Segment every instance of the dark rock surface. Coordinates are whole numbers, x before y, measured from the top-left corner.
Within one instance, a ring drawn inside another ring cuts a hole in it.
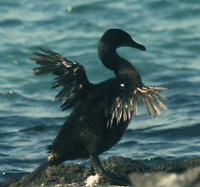
[[[125,176],[129,177],[134,187],[146,187],[144,186],[153,187],[166,187],[170,186],[177,187],[181,187],[185,186],[190,187],[195,187],[200,186],[200,158],[195,158],[185,161],[181,163],[169,163],[162,165],[152,167],[145,165],[140,162],[128,158],[118,157],[112,157],[107,160],[102,162],[103,167],[110,172],[118,175]],[[57,166],[50,166],[37,180],[33,182],[30,186],[60,186],[82,186],[86,185],[85,179],[94,174],[92,167],[86,167],[76,164],[70,163],[68,164],[61,164]],[[21,179],[10,179],[0,183],[0,187],[16,186],[20,186]],[[100,186],[108,186],[113,185],[111,182],[105,179],[99,178],[97,185]]]

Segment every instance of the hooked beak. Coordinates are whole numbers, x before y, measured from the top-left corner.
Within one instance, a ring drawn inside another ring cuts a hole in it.
[[[141,45],[137,43],[133,40],[131,47],[139,49],[143,51],[147,51],[146,50],[145,46]]]

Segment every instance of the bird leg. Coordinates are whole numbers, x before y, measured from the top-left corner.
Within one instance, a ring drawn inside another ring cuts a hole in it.
[[[99,156],[90,155],[90,160],[93,167],[95,171],[95,174],[100,175],[102,177],[107,179],[113,183],[117,185],[128,186],[132,185],[131,184],[128,178],[121,176],[110,173],[104,170],[102,166],[98,157]]]

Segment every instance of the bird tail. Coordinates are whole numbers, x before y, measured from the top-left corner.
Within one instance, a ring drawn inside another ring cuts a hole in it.
[[[29,183],[38,177],[46,170],[48,166],[52,163],[53,159],[49,159],[49,158],[50,157],[46,158],[44,162],[33,171],[32,173],[28,174],[28,176],[23,179],[22,178],[21,186],[24,187],[22,186],[27,186],[28,182]]]

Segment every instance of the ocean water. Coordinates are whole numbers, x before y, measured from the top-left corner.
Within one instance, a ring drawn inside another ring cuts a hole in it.
[[[47,155],[46,147],[53,141],[60,127],[71,111],[70,110],[62,112],[60,108],[60,102],[55,101],[54,97],[60,89],[51,90],[51,86],[54,77],[50,75],[42,77],[35,77],[30,70],[37,65],[28,59],[33,51],[38,52],[37,47],[49,48],[63,55],[68,59],[77,61],[85,67],[88,78],[93,83],[97,83],[115,75],[101,64],[97,54],[97,46],[99,39],[108,28],[121,28],[129,33],[133,39],[147,48],[147,53],[135,49],[125,48],[118,49],[119,54],[130,61],[140,72],[143,82],[148,86],[160,86],[168,88],[168,90],[159,92],[170,100],[164,104],[169,108],[159,116],[152,119],[148,116],[144,106],[139,106],[139,116],[134,116],[121,141],[114,147],[101,155],[99,159],[104,160],[111,156],[124,156],[140,161],[148,165],[156,165],[171,162],[180,162],[186,159],[200,157],[200,20],[200,0],[188,0],[156,0],[148,1],[128,0],[124,1],[118,0],[113,1],[103,0],[73,0],[46,1],[10,0],[6,1],[0,0],[0,104],[0,181],[15,177],[21,177],[26,173],[35,169]],[[73,162],[90,166],[89,160],[78,160]]]

